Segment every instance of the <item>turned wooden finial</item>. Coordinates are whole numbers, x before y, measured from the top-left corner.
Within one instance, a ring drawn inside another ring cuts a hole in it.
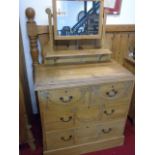
[[[33,64],[38,64],[39,62],[38,57],[39,53],[38,55],[39,51],[37,45],[37,41],[38,37],[37,28],[36,22],[34,20],[35,14],[35,10],[32,8],[27,8],[25,12],[28,19],[27,24],[27,30],[29,38],[30,43],[31,57],[32,55]]]
[[[27,8],[25,13],[26,13],[27,18],[31,21],[33,21],[33,20],[35,16],[35,10],[33,8],[29,7],[30,8]]]

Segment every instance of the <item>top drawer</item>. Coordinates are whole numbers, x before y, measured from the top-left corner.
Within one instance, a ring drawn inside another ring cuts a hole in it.
[[[44,96],[46,102],[48,102],[48,103],[53,105],[56,104],[67,105],[71,105],[83,99],[85,95],[85,91],[84,93],[83,89],[77,88],[67,88],[63,89],[59,89],[44,91],[40,92],[40,95],[43,97]]]
[[[99,88],[99,93],[101,98],[103,98],[103,101],[110,101],[108,102],[112,101],[125,100],[130,99],[132,93],[133,83],[132,81],[127,81],[123,82],[119,82],[104,84]]]
[[[129,101],[130,97],[131,98],[133,86],[133,81],[124,81],[122,82],[117,82],[107,83],[99,85],[88,86],[84,87],[62,88],[63,89],[48,90],[40,91],[39,94],[39,98],[41,99],[41,103],[42,102],[48,103],[49,106],[58,105],[64,106],[66,105],[71,106],[76,104],[76,103],[80,104],[84,105],[83,104],[87,105],[87,104],[91,105],[111,103],[124,103],[121,101]]]

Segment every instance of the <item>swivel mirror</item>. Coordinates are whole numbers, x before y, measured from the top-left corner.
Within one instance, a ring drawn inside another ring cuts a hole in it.
[[[55,40],[68,40],[75,39],[73,40],[80,39],[99,39],[101,38],[102,28],[103,6],[103,0],[53,0],[53,11],[54,19],[53,17],[54,23],[54,36]]]

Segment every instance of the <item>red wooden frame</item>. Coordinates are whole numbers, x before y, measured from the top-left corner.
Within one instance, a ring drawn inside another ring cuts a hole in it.
[[[117,15],[120,14],[121,6],[122,0],[115,0],[115,4],[114,8],[110,8],[104,7],[107,13],[109,14],[113,14]]]

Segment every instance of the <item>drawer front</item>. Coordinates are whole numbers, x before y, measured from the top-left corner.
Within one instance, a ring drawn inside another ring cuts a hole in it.
[[[53,132],[48,132],[44,133],[46,134],[46,143],[47,149],[53,149],[62,148],[67,146],[71,146],[74,145],[75,141],[74,132],[73,130],[65,130],[67,131]]]
[[[47,92],[48,96],[47,94],[48,99],[48,103],[55,104],[67,105],[71,105],[76,103],[83,99],[84,99],[85,93],[85,91],[82,91],[85,89],[75,88],[67,88],[65,89],[60,89],[52,90]]]
[[[123,135],[125,122],[125,119],[119,119],[121,120],[111,121],[106,123],[98,124],[87,123],[81,127],[76,129],[75,130],[75,142],[76,144],[85,143],[102,139],[106,139],[109,138]]]
[[[102,110],[100,105],[92,105],[94,106],[90,105],[92,106],[79,106],[77,107],[76,116],[75,115],[76,119],[76,124],[81,125],[88,122],[95,122],[100,120],[102,115]]]
[[[62,120],[67,121],[68,119],[68,118],[72,117],[73,119],[74,109],[73,107],[69,107],[53,106],[47,107],[49,106],[47,106],[44,111],[45,122],[51,122],[64,121]]]
[[[129,106],[130,105],[124,104],[120,104],[118,105],[116,104],[112,106],[110,105],[106,104],[103,106],[102,117],[102,121],[106,121],[113,120],[117,119],[126,118],[128,112]]]
[[[119,103],[119,102],[124,100],[125,101],[129,100],[132,94],[133,84],[133,82],[131,81],[127,81],[125,82],[121,82],[113,83],[105,84],[101,86],[99,91],[100,97],[100,99],[103,99],[103,102],[106,103],[115,102]]]
[[[62,64],[66,63],[68,64],[69,63],[78,63],[93,62],[100,62],[109,61],[111,57],[110,55],[103,55],[105,56],[101,55],[90,56],[86,55],[88,56],[73,57],[62,58],[54,59],[50,58],[52,59],[47,58],[49,59],[45,59],[45,64],[60,64],[64,63]]]
[[[44,122],[46,131],[54,130],[58,129],[62,129],[69,128],[74,126],[75,119],[74,108],[70,107],[64,107],[64,108],[58,105],[59,106],[51,106],[45,109],[44,114]]]
[[[125,119],[121,120],[115,121],[112,121],[107,123],[103,123],[103,124],[97,126],[99,137],[97,138],[101,139],[104,139],[113,137],[120,136],[123,134],[124,130],[125,123]]]
[[[90,124],[84,125],[80,128],[75,129],[75,140],[76,144],[85,143],[97,140],[98,136],[97,130],[97,126],[95,126],[89,123]]]

